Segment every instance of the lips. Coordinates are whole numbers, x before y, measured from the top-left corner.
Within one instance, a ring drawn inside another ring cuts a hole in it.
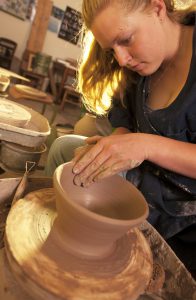
[[[142,66],[142,64],[140,63],[132,67],[133,70],[138,70],[136,71],[141,70]]]
[[[142,63],[138,63],[138,64],[133,65],[135,66],[129,65],[127,65],[127,68],[133,70],[134,71],[138,71],[142,69],[143,68]]]

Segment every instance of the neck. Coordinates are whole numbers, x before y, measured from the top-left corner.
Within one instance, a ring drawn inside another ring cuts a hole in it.
[[[173,36],[173,40],[170,45],[169,36],[171,39],[172,31],[168,37],[168,42],[166,43],[168,47],[167,54],[165,59],[157,71],[150,76],[149,85],[149,92],[155,87],[157,86],[159,82],[165,78],[167,78],[166,80],[168,83],[168,75],[171,80],[175,74],[183,74],[188,73],[192,55],[192,49],[193,27],[181,25],[177,25],[175,34]]]
[[[161,69],[164,69],[167,65],[171,63],[172,65],[176,63],[177,63],[178,59],[180,58],[183,51],[184,45],[183,38],[184,40],[184,26],[180,24],[172,22],[170,19],[167,25],[166,24],[165,35],[165,43],[166,47],[165,52],[166,53],[165,58],[161,66]]]

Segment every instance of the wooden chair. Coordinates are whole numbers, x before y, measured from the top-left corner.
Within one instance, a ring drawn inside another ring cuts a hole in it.
[[[36,53],[35,51],[31,51],[26,49],[23,54],[22,60],[21,62],[20,71],[21,75],[31,80],[28,84],[28,85],[41,90],[44,91],[47,89],[49,81],[49,67],[50,63],[48,63],[45,67],[44,62],[42,68],[43,66],[44,73],[40,72],[41,70],[36,66],[37,62],[36,61],[36,57],[42,57],[43,55],[51,60],[51,56],[40,53]]]
[[[0,37],[0,66],[7,69],[11,69],[11,66],[14,55],[17,45],[17,43],[13,41],[6,38]]]
[[[66,85],[67,85],[71,86],[74,80],[75,81],[77,69],[73,62],[71,63],[70,61],[64,60],[64,61],[59,59],[54,61],[52,66],[50,80],[53,86],[54,86],[53,91],[55,88],[55,93],[56,97],[55,102],[59,104],[63,103],[62,102],[62,99],[64,95],[66,89]],[[74,90],[73,87],[72,90]]]
[[[81,104],[81,100],[80,95],[75,89],[72,85],[68,85],[68,84],[64,86],[64,93],[63,98],[61,104],[61,110],[64,110],[64,107],[66,103],[70,103],[74,105],[80,106]]]

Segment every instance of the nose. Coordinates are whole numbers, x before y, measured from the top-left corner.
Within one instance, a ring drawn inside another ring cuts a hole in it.
[[[132,56],[131,56],[126,48],[118,46],[114,48],[114,55],[119,65],[122,67],[126,66],[131,59],[132,61]]]

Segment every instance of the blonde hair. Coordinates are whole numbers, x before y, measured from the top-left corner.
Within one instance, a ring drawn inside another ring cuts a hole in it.
[[[78,75],[78,91],[82,94],[85,107],[90,111],[97,114],[103,114],[107,112],[112,103],[107,101],[106,103],[104,97],[106,90],[108,93],[111,99],[114,95],[122,101],[123,97],[123,92],[127,85],[132,86],[136,85],[136,79],[138,75],[134,72],[125,68],[120,67],[112,54],[103,50],[92,35],[90,29],[94,19],[99,13],[111,4],[119,4],[127,13],[141,7],[145,10],[151,7],[151,0],[133,0],[135,1],[127,0],[83,0],[82,9],[82,14],[84,23],[84,27],[83,31],[84,35],[83,52],[79,66]],[[168,16],[172,21],[182,23],[187,15],[192,11],[195,10],[195,6],[184,9],[177,9],[173,0],[164,0],[166,7]],[[90,33],[91,35],[91,41],[86,42]]]

